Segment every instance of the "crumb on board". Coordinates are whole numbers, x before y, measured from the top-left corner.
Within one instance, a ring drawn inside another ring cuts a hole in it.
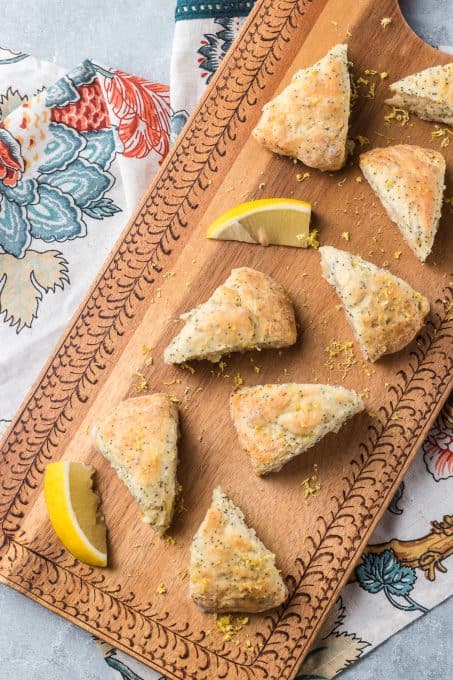
[[[362,359],[360,362],[360,365],[365,374],[369,377],[370,377],[376,373],[376,370],[366,361]]]
[[[304,495],[306,500],[317,493],[321,488],[321,486],[318,475],[318,468],[317,464],[313,464],[312,470],[309,476],[302,480],[300,484],[304,490]]]
[[[158,594],[162,595],[167,593],[167,590],[165,585],[163,584],[165,583],[161,583],[157,586],[156,590],[156,594]]]
[[[432,140],[441,139],[440,144],[440,148],[445,148],[449,146],[450,140],[450,135],[453,135],[453,130],[446,127],[442,127],[438,124],[434,124],[434,129],[431,133]]]
[[[346,241],[350,241],[350,233],[349,231],[345,231],[343,232],[342,233],[341,238]]]
[[[298,182],[302,182],[310,178],[311,176],[310,172],[304,172],[303,174],[301,173],[297,173],[296,176],[296,181]]]
[[[407,126],[410,120],[410,116],[409,111],[403,108],[399,107],[392,107],[392,111],[384,116],[384,122],[387,126],[391,124],[391,122],[395,121],[399,123],[403,127]]]
[[[179,366],[184,370],[185,370],[189,371],[192,375],[195,374],[195,368],[194,368],[189,364],[185,362],[184,362]]]
[[[231,641],[249,622],[249,617],[245,616],[224,615],[214,614],[214,625],[217,631],[221,633],[224,641]]]
[[[174,395],[170,395],[169,398],[172,403],[179,404],[181,403],[181,400],[177,397]]]
[[[357,141],[361,147],[370,144],[370,141],[366,136],[359,134],[355,136],[354,137],[353,139]]]
[[[305,247],[311,247],[315,249],[318,249],[320,245],[320,242],[318,238],[318,230],[313,228],[308,235],[304,234],[300,234],[296,235],[297,240]]]
[[[177,541],[174,538],[174,537],[167,535],[164,536],[164,541],[169,545],[177,545]]]
[[[361,176],[357,176],[356,175],[355,180],[357,183],[361,183],[363,182],[363,178]]]
[[[149,386],[146,377],[140,372],[135,372],[132,376],[137,378],[137,380],[132,386],[133,390],[138,393],[142,392],[147,390]]]
[[[352,367],[357,364],[357,359],[354,350],[353,341],[341,342],[333,338],[326,346],[324,350],[327,355],[327,359],[324,366],[330,370],[338,370],[342,372],[342,377],[344,378]]]
[[[346,175],[343,179],[338,182],[337,183],[338,186],[341,187],[344,185],[347,180],[347,176]]]
[[[379,76],[381,79],[382,80],[386,79],[389,75],[389,73],[385,71],[383,71],[379,73]]]
[[[145,356],[149,354],[152,350],[152,348],[145,344],[143,344],[141,348],[141,352],[143,356]]]
[[[391,24],[392,24],[393,20],[391,17],[383,17],[380,22],[382,27],[385,28]]]
[[[179,571],[177,575],[180,580],[183,581],[187,580],[189,575],[188,569],[184,569],[180,571]]]
[[[243,385],[244,381],[242,377],[239,372],[233,377],[233,385],[234,389],[236,389]]]

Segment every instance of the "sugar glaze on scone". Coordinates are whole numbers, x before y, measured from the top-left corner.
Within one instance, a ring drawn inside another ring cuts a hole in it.
[[[430,308],[428,300],[405,281],[395,276],[385,269],[379,267],[357,256],[330,246],[324,246],[319,249],[321,257],[321,266],[324,277],[336,290],[343,304],[347,317],[365,357],[371,361],[375,361],[383,355],[399,351],[411,341],[423,325]]]
[[[252,613],[265,611],[278,606],[286,599],[288,592],[285,584],[275,564],[275,555],[271,553],[256,535],[255,531],[247,526],[243,512],[223,493],[219,487],[213,491],[212,503],[192,541],[189,567],[190,595],[196,604],[206,611],[215,612],[237,612]]]
[[[233,270],[225,283],[218,287],[207,301],[181,316],[186,323],[164,352],[165,363],[178,364],[195,359],[206,359],[212,362],[218,362],[225,353],[250,350],[258,348],[278,348],[290,346],[295,343],[297,334],[293,306],[283,287],[269,276],[251,268],[244,267]]]
[[[271,151],[298,159],[308,166],[325,171],[333,171],[341,169],[345,165],[348,149],[348,125],[350,109],[350,81],[348,69],[347,44],[339,44],[331,48],[327,55],[311,66],[295,73],[290,84],[279,94],[264,106],[262,115],[252,134],[257,141]]]
[[[443,123],[447,125],[453,125],[453,62],[445,65],[430,67],[422,71],[408,76],[390,85],[393,96],[385,101],[386,104],[407,109],[423,119]]]
[[[230,412],[241,446],[248,454],[254,470],[259,475],[280,470],[284,464],[313,446],[329,432],[337,432],[348,419],[364,409],[363,399],[355,392],[346,388],[317,384],[269,384],[238,388],[230,397]]]
[[[419,259],[424,262],[431,251],[440,220],[443,199],[445,171],[446,166],[444,157],[439,152],[412,145],[404,144],[373,149],[360,156],[360,167],[366,179],[381,201],[391,220],[396,223],[405,239]]]
[[[178,457],[177,450],[179,423],[178,409],[167,394],[157,393],[121,401],[95,426],[94,435],[96,445],[126,485],[138,504],[143,522],[151,525],[158,534],[162,534],[169,528],[172,519],[177,488],[176,470]]]

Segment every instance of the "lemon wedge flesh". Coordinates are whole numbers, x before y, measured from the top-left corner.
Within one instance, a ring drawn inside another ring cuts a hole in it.
[[[80,463],[65,461],[60,461],[47,465],[44,478],[44,494],[49,518],[56,533],[66,549],[74,555],[80,561],[90,565],[102,567],[107,566],[106,529],[99,509],[100,501],[99,497],[92,488],[92,477],[95,471],[91,466]]]
[[[299,247],[307,247],[308,243],[311,208],[309,203],[294,199],[271,198],[256,200],[242,203],[225,212],[211,224],[206,235],[208,239],[233,240],[262,245],[275,245]]]

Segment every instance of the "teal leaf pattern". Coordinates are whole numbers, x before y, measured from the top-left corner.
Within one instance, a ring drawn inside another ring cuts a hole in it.
[[[86,235],[86,226],[82,218],[82,213],[71,196],[62,192],[59,188],[45,185],[41,185],[39,190],[40,200],[38,204],[29,206],[28,213],[32,236],[47,242],[68,240]]]
[[[364,556],[362,564],[357,569],[357,577],[362,588],[371,593],[377,593],[384,589],[388,589],[392,594],[399,595],[406,595],[412,590],[414,582],[416,579],[415,570],[409,567],[402,566],[397,560],[392,550],[387,550],[380,554],[370,553]]]
[[[52,123],[48,126],[51,137],[45,149],[45,162],[39,166],[39,172],[44,173],[51,173],[57,170],[63,170],[72,162],[76,159],[80,152],[86,145],[86,140],[75,130],[61,123]]]
[[[46,106],[50,108],[55,107],[60,107],[79,100],[80,96],[76,88],[66,74],[56,82],[47,87],[45,91],[45,100]]]
[[[42,186],[50,185],[59,188],[63,193],[68,194],[73,198],[76,205],[83,209],[91,203],[98,200],[104,193],[110,189],[116,179],[108,172],[103,170],[97,165],[92,164],[83,159],[79,158],[72,163],[64,170],[40,177],[39,181]]]
[[[24,206],[38,202],[39,198],[38,191],[38,182],[34,179],[25,179],[20,181],[13,187],[9,187],[0,182],[0,191],[8,200],[17,204],[17,205]]]
[[[0,205],[0,245],[5,252],[18,258],[22,258],[31,242],[30,226],[27,220],[27,213],[25,208],[9,200],[4,195]]]
[[[82,135],[87,142],[85,148],[81,151],[80,156],[85,159],[100,166],[103,170],[107,170],[110,166],[114,159],[116,154],[115,139],[112,129],[102,129],[102,130],[83,132]]]
[[[110,216],[122,210],[109,198],[104,197],[84,208],[84,213],[91,217],[95,219],[102,219]]]
[[[397,608],[406,611],[418,610],[424,613],[428,610],[415,602],[409,595],[413,588],[416,580],[415,569],[400,564],[392,550],[386,550],[381,553],[369,553],[363,556],[362,563],[356,570],[357,579],[361,587],[370,594],[375,594],[383,591],[390,603]],[[402,597],[407,604],[397,601],[394,597]]]

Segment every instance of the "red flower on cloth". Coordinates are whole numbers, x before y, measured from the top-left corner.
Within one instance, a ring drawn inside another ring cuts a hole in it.
[[[453,476],[453,434],[451,430],[442,431],[436,425],[431,430],[429,435],[425,441],[423,447],[423,456],[426,467],[436,481],[439,481]]]
[[[14,187],[20,180],[24,171],[24,162],[21,153],[20,146],[17,140],[0,124],[0,180],[5,185],[9,187]]]
[[[101,130],[110,127],[110,122],[107,107],[99,82],[96,79],[93,83],[77,86],[77,91],[80,96],[79,100],[61,107],[55,107],[51,108],[51,118],[52,122],[63,123],[69,127],[75,129],[80,132]]]
[[[105,78],[104,85],[108,100],[112,110],[119,120],[118,129],[118,135],[123,145],[122,154],[127,157],[144,158],[154,149],[162,159],[168,154],[170,140],[170,111],[169,90],[168,86],[154,83],[115,69],[113,78]]]

